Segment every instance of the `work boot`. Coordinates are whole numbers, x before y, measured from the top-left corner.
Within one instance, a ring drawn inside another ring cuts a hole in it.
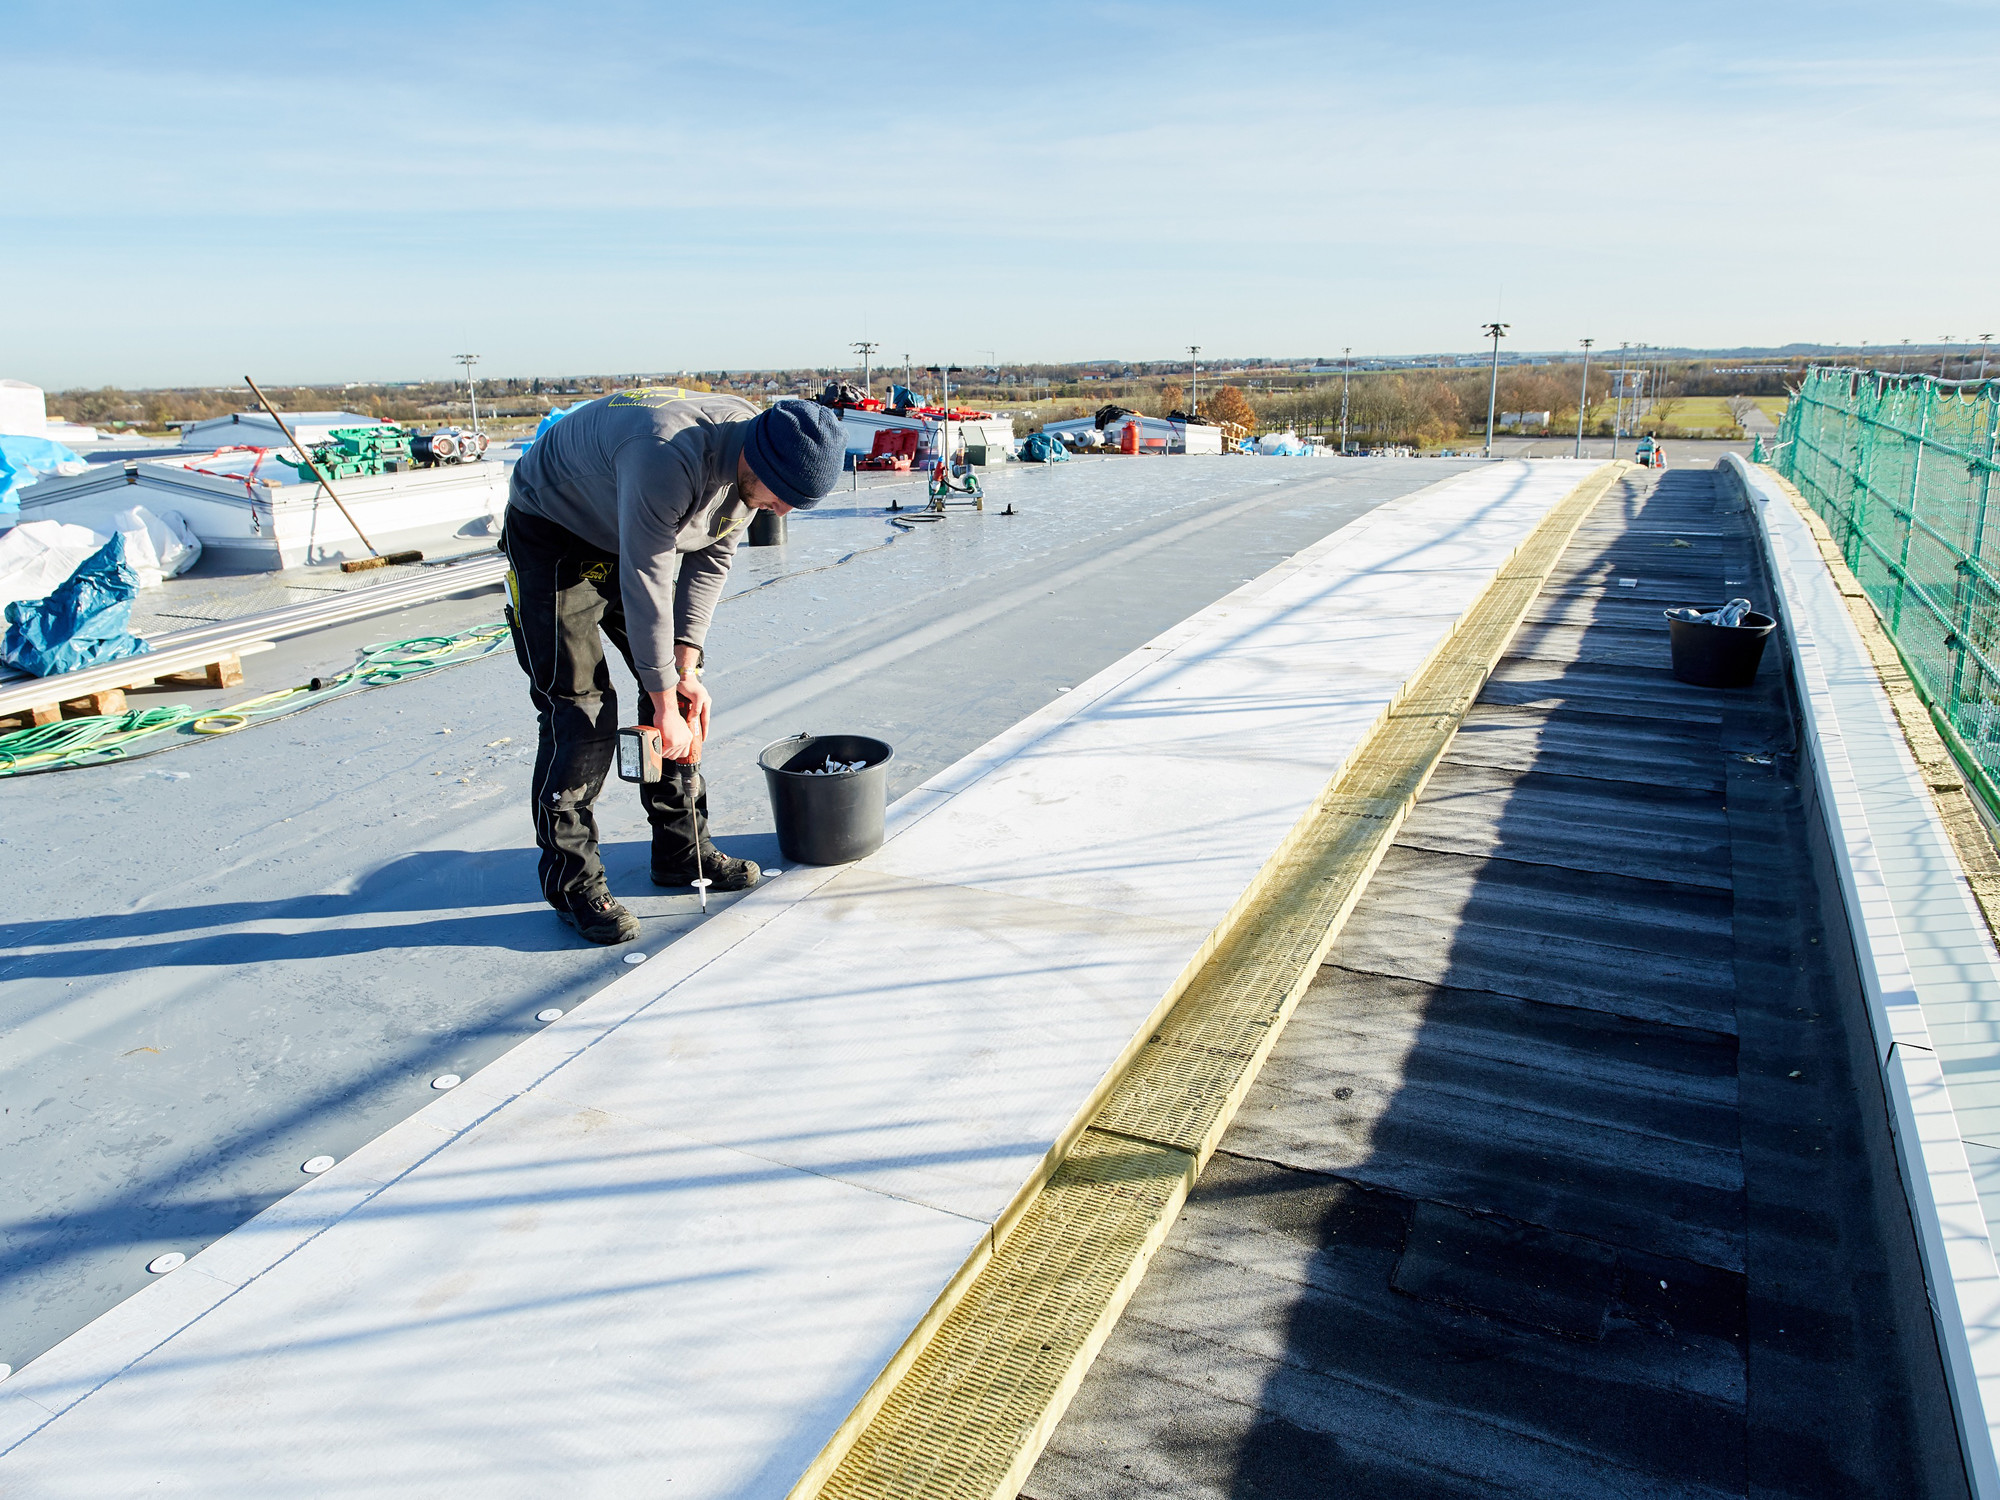
[[[642,802],[647,810],[652,829],[651,868],[653,883],[670,887],[689,887],[698,876],[708,878],[715,893],[748,890],[757,884],[762,873],[754,862],[725,855],[709,839],[706,781],[695,767],[670,763],[662,780],[641,786]],[[700,849],[699,872],[696,867],[696,848]]]
[[[709,889],[715,892],[730,892],[747,890],[756,887],[761,877],[761,869],[754,861],[727,856],[711,843],[704,843],[699,874],[711,882]],[[692,887],[692,882],[698,877],[696,869],[691,865],[667,870],[655,864],[650,875],[655,884],[670,887]]]
[[[626,908],[605,891],[570,896],[566,906],[558,908],[558,915],[588,941],[603,945],[614,945],[636,939],[640,933],[640,923]]]

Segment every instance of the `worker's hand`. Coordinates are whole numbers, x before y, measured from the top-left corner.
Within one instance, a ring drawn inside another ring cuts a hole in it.
[[[650,693],[653,711],[653,723],[661,738],[663,757],[668,761],[685,763],[691,760],[699,744],[689,725],[678,710],[677,693]]]
[[[704,743],[711,735],[710,721],[712,702],[709,692],[696,675],[681,675],[678,681],[677,693],[682,702],[682,712],[693,726],[695,734]]]

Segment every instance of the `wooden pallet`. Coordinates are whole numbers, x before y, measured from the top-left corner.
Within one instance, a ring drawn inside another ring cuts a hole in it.
[[[7,694],[8,702],[0,706],[0,732],[38,726],[70,718],[117,715],[128,712],[126,693],[129,689],[153,685],[216,689],[238,686],[244,682],[241,656],[272,648],[272,642],[256,642],[204,662],[170,658],[159,660],[144,656],[131,658],[132,668],[152,668],[115,684],[103,684],[101,671],[92,668],[92,690],[71,696],[63,696],[64,677],[58,676],[39,683],[16,685]],[[174,660],[173,669],[161,674],[156,668]],[[37,688],[46,689],[46,698],[33,691]]]

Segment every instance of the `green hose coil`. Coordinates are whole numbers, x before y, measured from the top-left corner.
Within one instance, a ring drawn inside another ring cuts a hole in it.
[[[219,710],[177,706],[135,709],[121,715],[85,716],[0,734],[0,778],[118,762],[175,748],[198,738],[228,734],[297,712],[336,697],[391,684],[490,656],[508,640],[507,624],[496,622],[452,635],[414,637],[364,647],[354,665],[337,676],[261,695]]]

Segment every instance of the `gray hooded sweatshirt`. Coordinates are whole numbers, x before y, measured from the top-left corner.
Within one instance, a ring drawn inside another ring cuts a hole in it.
[[[528,449],[513,473],[509,505],[561,526],[619,561],[619,584],[633,658],[642,688],[665,692],[676,675],[672,662],[675,641],[701,647],[739,539],[753,512],[736,494],[735,473],[756,408],[741,398],[719,394],[683,398],[638,389],[595,400],[559,420]]]

